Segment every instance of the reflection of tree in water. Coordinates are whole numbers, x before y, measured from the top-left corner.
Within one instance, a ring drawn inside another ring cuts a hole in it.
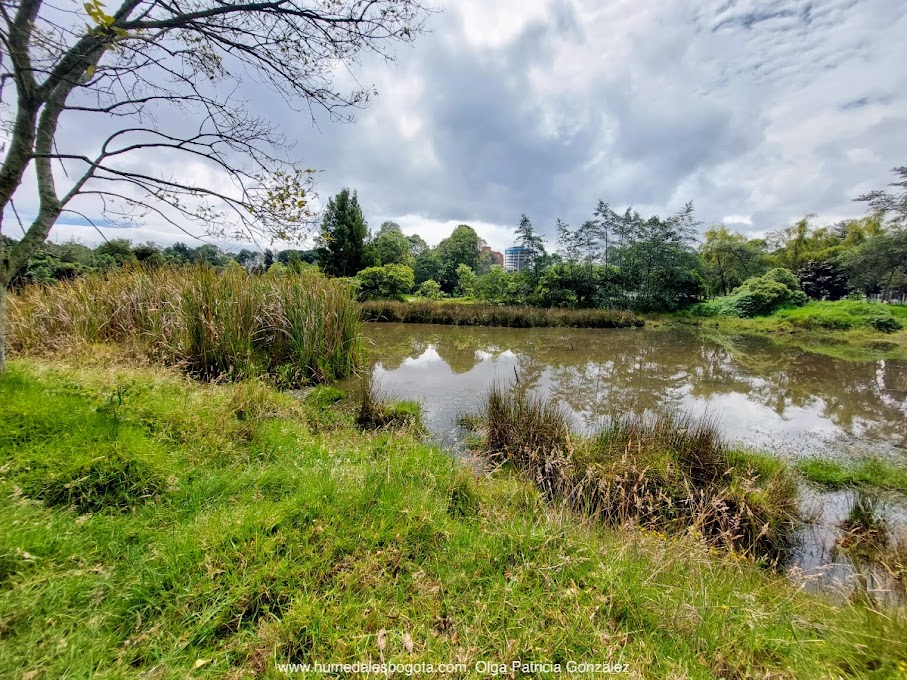
[[[367,363],[370,368],[379,362],[387,370],[394,370],[400,367],[407,358],[415,359],[422,355],[427,348],[427,343],[410,335],[396,334],[381,334],[380,338],[376,340],[370,333],[366,333],[366,337],[363,343],[367,354]]]
[[[717,342],[707,341],[702,344],[703,351],[717,351],[726,355],[719,365],[726,371],[724,380],[719,373],[713,381],[692,381],[694,396],[709,398],[719,395],[743,391],[752,399],[770,408],[781,417],[791,408],[816,408],[821,401],[820,413],[849,434],[862,433],[872,438],[888,440],[899,446],[907,445],[907,428],[904,424],[907,413],[907,398],[899,399],[885,386],[904,379],[907,369],[903,362],[852,362],[784,347],[767,339],[742,336],[738,338],[719,338]],[[735,382],[745,384],[745,389],[730,386]]]
[[[907,392],[907,365],[903,362],[849,362],[785,347],[764,338],[704,336],[688,329],[610,330],[467,328],[392,324],[367,329],[379,346],[374,355],[391,371],[409,357],[419,357],[430,344],[455,373],[463,375],[481,362],[480,351],[494,359],[509,350],[517,356],[521,384],[564,403],[592,424],[600,417],[677,408],[687,394],[699,400],[717,400],[726,395],[740,394],[786,418],[792,408],[814,409],[844,431],[907,446]]]

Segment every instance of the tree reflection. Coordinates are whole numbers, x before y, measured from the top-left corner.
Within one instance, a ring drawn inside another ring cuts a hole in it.
[[[452,372],[433,371],[426,365],[424,381],[447,381],[453,391],[458,380],[467,380],[479,400],[482,392],[474,386],[511,378],[500,374],[504,365],[512,372],[513,353],[521,386],[568,406],[589,427],[605,417],[682,408],[692,404],[719,409],[736,409],[737,420],[745,423],[748,413],[740,413],[742,403],[765,409],[780,424],[803,410],[838,427],[845,435],[907,447],[907,363],[901,361],[851,362],[789,348],[761,337],[704,335],[688,329],[620,330],[472,328],[392,324],[369,325],[367,334],[375,344],[372,355],[389,372],[399,368],[406,359],[419,357],[431,346]],[[762,421],[763,428],[778,427]]]

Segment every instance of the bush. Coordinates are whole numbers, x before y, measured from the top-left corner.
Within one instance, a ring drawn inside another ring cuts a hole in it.
[[[716,302],[721,313],[745,318],[770,314],[786,305],[801,306],[809,300],[800,288],[796,276],[788,270],[776,267],[760,277],[754,277],[747,280],[730,295]]]
[[[439,283],[434,280],[430,279],[423,282],[417,291],[417,296],[432,300],[442,299],[444,294]]]
[[[390,299],[403,299],[403,296],[411,292],[415,281],[412,268],[405,265],[389,264],[387,265],[367,268],[359,272],[356,276],[358,287],[358,299],[363,300]]]
[[[880,315],[874,315],[867,318],[867,324],[876,330],[886,333],[892,333],[902,329],[903,325],[899,321],[889,314],[889,315],[878,314]]]

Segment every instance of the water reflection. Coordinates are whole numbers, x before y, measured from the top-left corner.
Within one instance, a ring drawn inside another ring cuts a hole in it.
[[[495,380],[509,384],[518,378],[534,392],[559,402],[570,410],[579,428],[594,429],[602,419],[625,413],[678,409],[694,413],[711,412],[719,417],[729,439],[749,448],[769,450],[783,456],[859,456],[869,453],[903,462],[907,454],[907,363],[902,361],[850,362],[782,347],[762,338],[710,339],[686,329],[642,330],[508,329],[384,324],[370,324],[366,329],[375,374],[386,388],[399,395],[422,400],[428,426],[445,445],[457,441],[456,419],[462,413],[476,410],[487,387]]]

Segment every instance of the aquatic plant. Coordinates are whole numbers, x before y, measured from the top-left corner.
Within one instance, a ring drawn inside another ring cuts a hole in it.
[[[792,545],[800,519],[795,479],[778,460],[738,453],[726,447],[715,420],[669,414],[644,418],[632,416],[616,419],[592,438],[571,435],[566,416],[555,406],[519,390],[510,391],[495,385],[488,393],[483,410],[481,452],[493,460],[509,463],[535,482],[550,498],[565,502],[572,508],[614,525],[634,524],[658,531],[698,533],[708,542],[775,563],[783,561]]]
[[[253,275],[236,266],[220,273],[208,266],[169,268],[127,268],[56,284],[30,286],[9,298],[9,345],[14,352],[26,354],[52,354],[86,343],[112,342],[155,361],[183,366],[192,375],[205,379],[265,376],[284,386],[315,383],[349,375],[360,363],[359,314],[349,286],[311,271],[261,276]]]
[[[367,321],[382,322],[422,323],[450,325],[518,327],[630,328],[643,326],[645,322],[630,311],[609,309],[567,309],[479,304],[461,304],[434,302],[425,300],[411,302],[373,301],[360,304],[362,318]]]
[[[362,381],[360,399],[360,405],[356,422],[360,429],[367,430],[404,427],[408,426],[417,427],[421,426],[421,407],[417,402],[406,400],[393,400],[388,397],[377,383],[370,375]]]

